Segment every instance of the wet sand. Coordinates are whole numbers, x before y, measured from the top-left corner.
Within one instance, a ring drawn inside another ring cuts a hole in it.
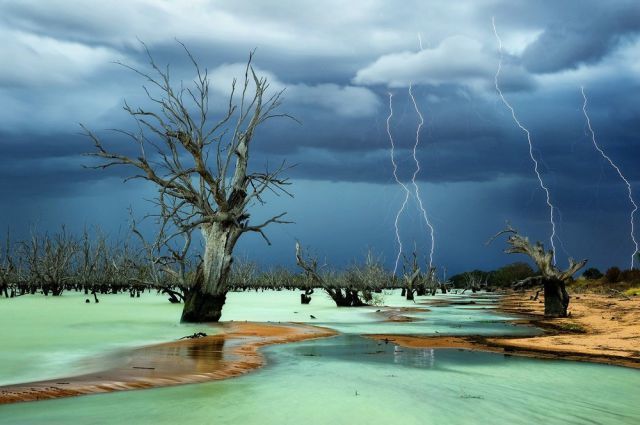
[[[368,337],[409,348],[452,348],[483,351],[540,358],[560,359],[602,363],[636,368],[640,368],[640,298],[625,299],[621,297],[591,294],[577,294],[572,297],[570,307],[570,317],[559,319],[545,319],[543,313],[543,302],[530,300],[530,293],[510,293],[502,298],[498,310],[508,313],[521,315],[523,319],[515,320],[514,323],[539,327],[545,331],[543,335],[527,337],[435,336],[403,336],[384,334],[368,335]]]
[[[40,400],[126,390],[160,387],[225,379],[241,375],[261,367],[265,361],[258,348],[264,346],[332,336],[337,333],[329,329],[307,325],[290,323],[285,325],[239,322],[232,322],[218,325],[222,331],[218,334],[195,339],[186,339],[145,347],[122,353],[121,365],[105,371],[83,375],[0,387],[0,404]]]

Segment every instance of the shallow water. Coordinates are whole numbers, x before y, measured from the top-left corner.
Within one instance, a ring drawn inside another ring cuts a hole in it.
[[[496,354],[443,349],[403,349],[355,336],[340,336],[335,338],[267,348],[269,366],[257,372],[235,379],[203,384],[0,406],[0,424],[67,424],[71,423],[116,424],[126,423],[145,424],[207,423],[224,424],[404,424],[640,424],[640,372],[623,368],[582,363],[507,357]]]
[[[216,333],[215,328],[203,325],[182,325],[178,323],[182,306],[169,303],[165,296],[147,293],[140,298],[131,298],[126,294],[100,296],[100,304],[85,303],[86,295],[69,291],[60,297],[45,297],[41,295],[28,295],[12,299],[0,298],[0,339],[2,346],[0,353],[0,385],[76,375],[108,369],[121,349],[172,340],[195,332]],[[534,332],[530,328],[514,326],[506,322],[509,316],[495,314],[490,310],[467,310],[468,306],[433,307],[431,312],[406,314],[421,320],[413,323],[384,323],[383,317],[374,313],[380,307],[348,308],[336,308],[332,300],[322,291],[317,291],[309,305],[301,305],[299,291],[267,291],[255,292],[229,293],[222,320],[242,320],[265,322],[304,322],[332,328],[344,333],[465,334],[521,334]],[[429,307],[407,301],[396,291],[388,291],[384,298],[386,304],[396,307]],[[446,298],[467,302],[470,297],[451,295]]]
[[[122,349],[172,340],[202,330],[210,334],[216,331],[208,326],[179,325],[181,306],[169,303],[166,297],[153,294],[145,294],[140,298],[132,298],[124,294],[100,296],[100,304],[84,303],[87,296],[77,293],[65,293],[59,297],[45,297],[41,295],[27,295],[11,299],[0,298],[0,385],[83,374],[110,368],[112,356]]]
[[[640,370],[575,362],[528,359],[496,354],[447,349],[406,349],[357,336],[368,333],[469,334],[522,334],[537,330],[508,324],[509,317],[486,308],[494,297],[440,296],[435,298],[465,302],[474,298],[476,305],[423,306],[430,312],[405,314],[421,319],[411,323],[384,323],[376,308],[336,308],[324,294],[316,293],[310,306],[299,305],[299,293],[292,291],[230,294],[222,320],[297,321],[332,327],[344,333],[333,338],[266,348],[267,367],[243,377],[209,383],[0,406],[0,424],[64,424],[75,423],[110,424],[130,423],[141,424],[213,423],[220,424],[359,424],[470,424],[481,423],[504,424],[640,424]],[[87,367],[96,368],[94,358],[104,358],[103,367],[108,367],[108,354],[123,347],[170,340],[200,330],[213,334],[214,328],[177,325],[181,307],[169,304],[164,297],[149,295],[133,300],[125,296],[103,296],[99,305],[84,305],[84,296],[68,295],[61,298],[27,297],[0,302],[0,319],[4,325],[0,331],[0,382],[6,383],[83,373]],[[385,296],[385,303],[397,307],[415,307],[395,293]]]
[[[481,298],[468,295],[439,295],[435,297],[417,297],[416,302],[408,301],[400,296],[400,290],[386,291],[383,295],[384,305],[392,307],[419,307],[431,310],[423,313],[403,313],[403,315],[415,318],[419,321],[394,323],[384,322],[384,317],[375,313],[382,307],[337,308],[332,300],[323,291],[315,291],[310,305],[301,305],[299,291],[275,291],[230,293],[222,317],[222,321],[237,320],[283,322],[303,322],[331,328],[343,333],[358,334],[388,333],[405,334],[434,334],[459,335],[466,334],[489,335],[522,335],[536,333],[535,329],[506,323],[514,317],[498,314],[488,308],[491,304],[497,297],[485,294]],[[460,302],[467,302],[474,298],[478,304],[473,305],[431,306],[421,303],[437,300],[448,300]]]

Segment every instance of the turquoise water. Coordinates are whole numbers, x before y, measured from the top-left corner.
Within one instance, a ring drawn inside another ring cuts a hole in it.
[[[640,370],[584,363],[520,358],[496,354],[447,349],[407,349],[361,337],[361,333],[519,334],[536,330],[508,325],[507,317],[486,308],[492,297],[445,296],[457,301],[477,300],[476,305],[432,306],[424,313],[406,313],[421,320],[413,323],[384,323],[374,307],[359,309],[337,309],[328,298],[316,293],[310,306],[300,306],[298,292],[230,293],[223,320],[300,321],[329,326],[344,333],[336,337],[266,348],[267,367],[242,377],[209,383],[0,406],[0,424],[183,424],[434,424],[640,424]],[[28,297],[0,302],[1,327],[0,381],[6,383],[83,373],[90,359],[105,357],[104,368],[108,367],[108,354],[126,347],[174,339],[198,330],[213,333],[213,328],[177,325],[181,306],[170,305],[163,297],[147,296],[133,300],[123,295],[102,297],[100,305],[84,305],[84,296],[69,295],[61,298]],[[417,306],[394,293],[385,296],[385,304],[396,306]]]
[[[235,379],[203,384],[0,406],[0,424],[66,424],[75,423],[100,424],[171,424],[182,423],[207,424],[451,424],[639,424],[640,420],[640,373],[636,370],[583,363],[526,359],[493,354],[444,349],[401,349],[355,336],[340,336],[335,338],[267,348],[269,365],[260,371]]]
[[[533,329],[521,326],[514,326],[507,322],[512,316],[498,314],[488,308],[492,302],[498,300],[496,296],[473,297],[469,295],[439,295],[435,297],[417,297],[416,302],[408,301],[400,296],[400,290],[386,291],[383,295],[384,305],[394,307],[419,307],[431,310],[424,313],[404,313],[404,315],[420,319],[416,322],[384,323],[383,317],[374,313],[382,307],[337,308],[332,300],[322,291],[315,291],[310,305],[301,305],[299,301],[300,297],[298,291],[275,291],[231,293],[223,311],[222,321],[235,320],[283,322],[300,322],[329,327],[343,333],[361,334],[385,333],[434,335],[438,334],[457,335],[467,334],[490,335],[522,335],[536,333]],[[460,302],[467,302],[474,298],[478,305],[432,306],[421,303],[436,300],[450,300]]]
[[[75,293],[65,293],[60,297],[45,297],[41,295],[27,295],[11,299],[0,298],[0,385],[83,374],[109,368],[114,354],[123,349],[171,340],[202,330],[210,334],[215,333],[215,329],[205,326],[179,325],[181,306],[169,303],[166,297],[153,294],[145,294],[140,298],[132,298],[124,294],[101,296],[99,304],[85,304],[86,295]]]

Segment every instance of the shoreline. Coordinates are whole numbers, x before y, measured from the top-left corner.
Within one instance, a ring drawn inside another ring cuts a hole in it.
[[[223,330],[218,334],[194,339],[183,339],[155,345],[146,346],[123,353],[120,365],[109,370],[76,376],[9,385],[0,387],[0,405],[12,403],[34,401],[128,390],[154,388],[226,379],[242,375],[262,367],[265,363],[265,357],[259,352],[259,348],[267,345],[280,344],[333,336],[338,332],[325,328],[297,323],[278,324],[243,322],[229,322],[219,325]]]
[[[520,319],[514,319],[511,323],[534,326],[542,329],[544,333],[540,335],[526,336],[428,336],[381,334],[365,335],[370,338],[386,342],[391,342],[406,348],[450,348],[490,352],[508,355],[547,359],[567,360],[596,363],[640,369],[640,299],[629,299],[593,294],[573,294],[569,310],[571,314],[569,318],[548,319],[543,316],[543,301],[530,299],[529,293],[510,292],[502,296],[496,311],[520,316]]]
[[[195,339],[183,339],[120,352],[118,365],[107,370],[76,376],[9,385],[0,387],[0,404],[24,402],[138,389],[143,389],[212,381],[240,376],[264,366],[265,358],[259,349],[264,346],[329,337],[339,334],[333,330],[301,323],[281,323],[229,322],[211,325],[221,333]],[[570,306],[571,317],[551,320],[544,318],[542,301],[532,299],[528,293],[509,293],[502,295],[494,310],[518,316],[509,323],[539,327],[545,333],[530,336],[428,335],[370,334],[361,336],[413,349],[426,348],[446,348],[489,352],[503,355],[597,363],[640,369],[640,298],[633,299],[591,294],[574,294]],[[430,307],[460,303],[454,300],[433,299],[415,307],[392,307],[380,309],[373,313],[387,322],[410,322],[416,319],[406,314],[430,311]],[[486,305],[481,293],[475,301],[463,303]]]

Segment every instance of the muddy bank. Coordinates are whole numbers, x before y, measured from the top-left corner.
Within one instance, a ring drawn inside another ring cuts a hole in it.
[[[78,376],[0,387],[0,404],[40,400],[117,391],[159,387],[224,379],[241,375],[258,368],[264,364],[264,358],[259,352],[259,348],[266,345],[286,343],[336,335],[334,331],[324,328],[301,324],[270,324],[233,322],[220,325],[221,332],[215,335],[194,339],[185,339],[136,349],[130,352],[122,353],[121,364],[117,367],[105,371]]]
[[[561,319],[545,319],[543,313],[543,301],[530,299],[530,294],[510,293],[501,299],[497,310],[524,316],[513,323],[539,327],[545,331],[543,335],[523,337],[442,336],[403,336],[383,334],[368,335],[368,337],[410,348],[452,348],[483,351],[531,357],[593,362],[636,368],[640,368],[640,299],[631,299],[591,294],[580,294],[572,297],[570,308],[571,317]]]

